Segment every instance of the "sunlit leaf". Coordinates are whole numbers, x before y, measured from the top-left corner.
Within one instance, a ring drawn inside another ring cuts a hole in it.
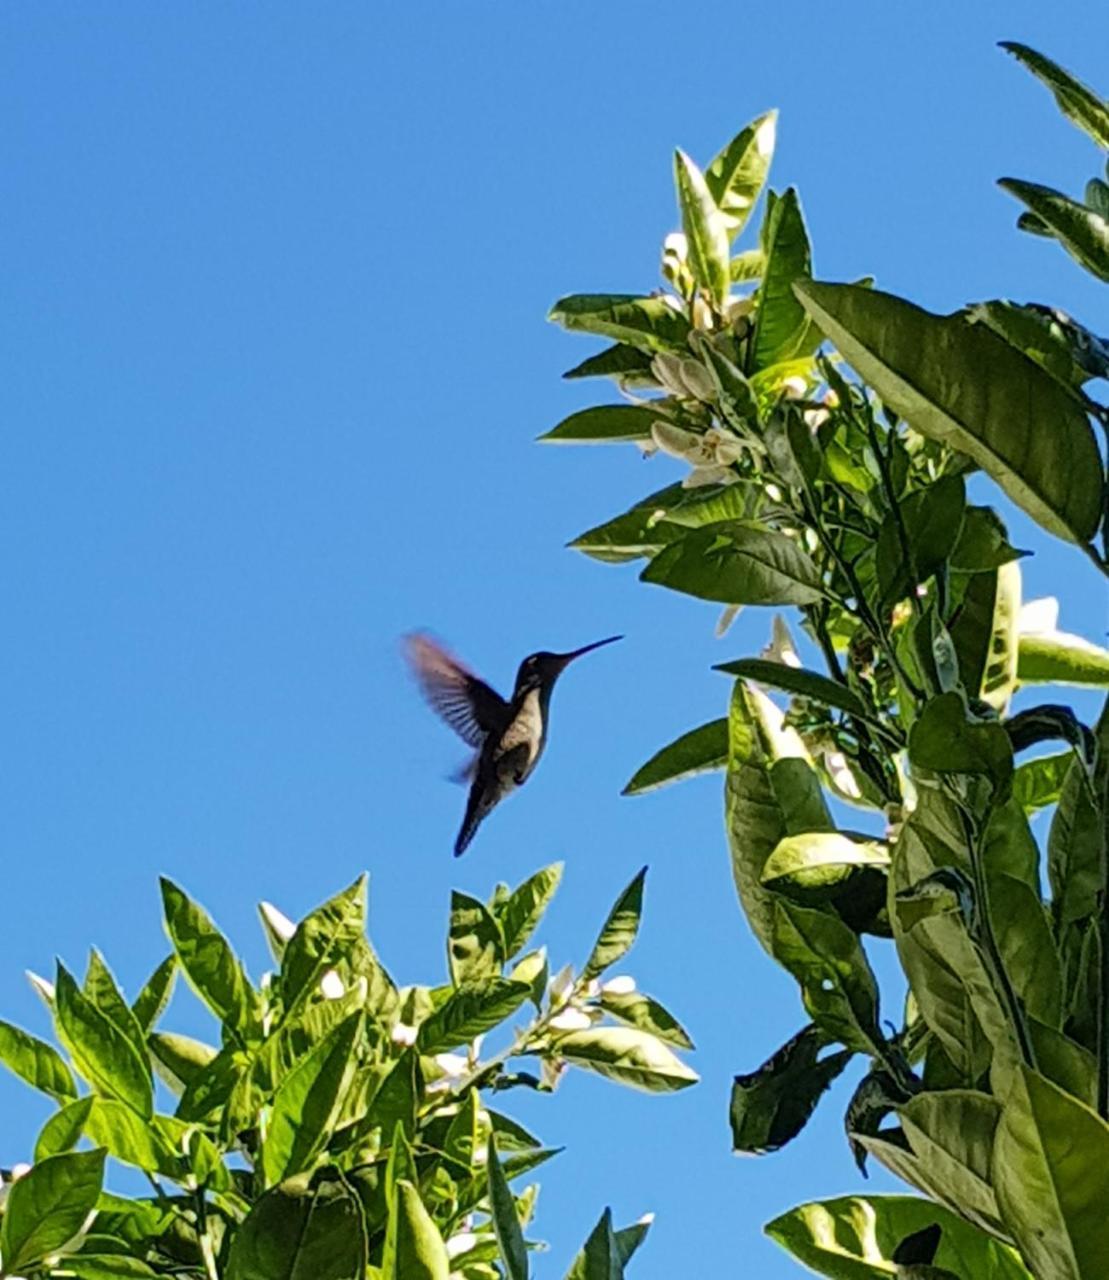
[[[620,294],[583,294],[567,296],[554,304],[548,318],[567,329],[599,334],[648,352],[683,349],[690,329],[689,321],[678,308],[663,298]]]
[[[727,763],[728,733],[727,720],[722,718],[691,730],[661,749],[636,772],[623,790],[623,795],[638,795],[679,780],[722,767]]]
[[[743,229],[767,179],[775,148],[777,111],[770,111],[751,122],[722,149],[705,171],[705,182],[724,218],[730,238],[735,238]]]

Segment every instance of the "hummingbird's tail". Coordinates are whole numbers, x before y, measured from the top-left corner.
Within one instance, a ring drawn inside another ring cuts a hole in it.
[[[454,845],[454,856],[459,857],[466,851],[481,823],[489,811],[490,806],[485,803],[481,788],[476,784],[471,788],[463,821]]]

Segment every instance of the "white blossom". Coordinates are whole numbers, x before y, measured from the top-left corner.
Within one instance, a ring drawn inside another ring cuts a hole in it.
[[[1045,597],[1028,601],[1021,606],[1018,616],[1018,633],[1024,635],[1048,635],[1058,631],[1059,603],[1057,597]]]
[[[551,979],[549,989],[551,1004],[556,1007],[564,1002],[573,986],[573,971],[572,966],[568,964]]]
[[[592,1019],[588,1013],[572,1005],[565,1008],[551,1018],[548,1025],[558,1031],[570,1031],[588,1029],[592,1024]]]
[[[342,980],[336,970],[330,968],[322,975],[319,986],[321,994],[325,999],[334,1000],[341,998],[345,993],[346,989]]]
[[[652,439],[659,449],[690,464],[692,469],[682,482],[684,488],[692,488],[712,484],[727,484],[739,479],[730,466],[743,456],[744,443],[723,428],[713,427],[701,435],[661,420],[656,420],[651,429]]]
[[[798,669],[802,666],[789,626],[781,615],[777,614],[773,616],[771,641],[760,652],[760,658],[785,666]]]
[[[275,906],[266,900],[259,904],[259,910],[269,928],[277,938],[286,943],[292,938],[296,930],[296,925]]]
[[[725,607],[718,620],[715,629],[715,636],[720,639],[726,634],[742,609],[742,606],[733,604]]]
[[[449,1259],[453,1259],[472,1250],[479,1243],[479,1237],[473,1232],[463,1231],[452,1236],[446,1242],[446,1251]]]
[[[414,1044],[418,1035],[417,1028],[398,1021],[393,1027],[391,1033],[391,1039],[393,1043],[407,1047]]]
[[[620,975],[610,979],[603,984],[602,991],[606,994],[629,994],[636,991],[636,980],[630,975]]]

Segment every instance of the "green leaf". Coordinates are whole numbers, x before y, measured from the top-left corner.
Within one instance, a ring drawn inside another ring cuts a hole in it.
[[[567,330],[588,332],[604,336],[648,352],[682,350],[690,330],[689,321],[678,308],[662,298],[620,294],[581,294],[566,297],[555,303],[547,317]]]
[[[722,718],[700,726],[686,733],[654,754],[633,776],[621,793],[628,796],[642,794],[673,782],[723,767],[727,763],[728,743],[727,719]]]
[[[59,1100],[77,1097],[77,1091],[70,1069],[58,1052],[50,1045],[18,1027],[0,1020],[0,1059],[11,1071],[33,1087]]]
[[[448,944],[448,956],[451,978],[455,986],[478,982],[486,978],[499,976],[505,959],[503,934],[499,923],[482,902],[457,891],[452,892]]]
[[[489,977],[477,985],[457,987],[442,1005],[432,1013],[420,1026],[417,1043],[422,1053],[431,1055],[469,1043],[497,1026],[519,1008],[531,993],[529,983]]]
[[[1001,792],[1009,786],[1013,769],[1013,755],[1008,736],[999,721],[970,721],[962,699],[956,692],[941,694],[930,701],[913,724],[909,738],[909,756],[915,764],[940,774],[960,773],[986,775]]]
[[[1105,1204],[1109,1198],[1109,1126],[1093,1111],[1029,1068],[1021,1068],[1001,1113],[994,1149],[994,1182],[1003,1217],[1034,1273],[1060,1280],[1083,1280],[1103,1274],[1106,1261]]]
[[[170,954],[157,968],[139,993],[132,1007],[132,1011],[142,1031],[149,1032],[165,1010],[173,991],[177,972],[177,961],[176,954]]]
[[[1018,564],[1010,563],[985,573],[976,573],[971,577],[949,632],[956,652],[961,680],[968,695],[982,700],[999,712],[1005,711],[1016,687],[1018,664],[1018,628],[1021,599],[1021,576]]]
[[[801,351],[809,325],[805,310],[794,291],[794,285],[810,278],[812,267],[810,245],[797,193],[790,187],[775,202],[762,229],[767,259],[759,292],[755,323],[752,373],[796,356]]]
[[[624,1280],[624,1273],[622,1252],[613,1230],[611,1210],[607,1207],[563,1280]]]
[[[196,1039],[174,1033],[155,1033],[149,1036],[148,1048],[160,1076],[177,1094],[191,1084],[217,1056],[216,1049]]]
[[[90,1110],[84,1130],[95,1144],[105,1148],[114,1158],[150,1173],[163,1172],[171,1176],[178,1172],[179,1160],[153,1125],[121,1102],[112,1099],[96,1098]]]
[[[895,297],[875,290],[807,281],[797,285],[797,293],[813,320],[886,404],[923,435],[966,454],[984,469],[1016,504],[1051,533],[1078,543],[1088,542],[1098,527],[1103,499],[1098,447],[1084,412],[1053,378],[991,331],[960,316],[936,316]]]
[[[620,563],[655,554],[671,541],[684,536],[683,530],[669,520],[669,508],[689,493],[677,483],[648,496],[623,513],[601,525],[587,531],[569,543],[570,547],[603,562]]]
[[[640,574],[641,580],[663,586],[700,598],[730,604],[767,605],[805,605],[819,602],[823,594],[818,569],[805,551],[786,535],[769,529],[720,525],[697,530],[660,551]]]
[[[1101,843],[1104,837],[1104,817],[1094,799],[1094,794],[1104,794],[1104,775],[1109,763],[1109,700],[1107,696],[1097,727],[1099,761],[1092,789],[1084,766],[1076,755],[1068,769],[1048,837],[1047,871],[1051,888],[1057,935],[1081,922],[1097,912],[1102,883]]]
[[[606,992],[602,990],[598,998],[601,1008],[623,1023],[647,1032],[665,1042],[687,1050],[692,1050],[694,1046],[687,1032],[661,1004],[649,996],[638,992]]]
[[[1029,634],[1019,636],[1017,658],[1017,679],[1022,684],[1052,684],[1109,686],[1109,651],[1093,644],[1079,636],[1060,632],[1053,632],[1048,634]]]
[[[559,886],[563,870],[563,863],[556,863],[535,873],[514,890],[501,910],[499,916],[505,942],[505,958],[510,959],[519,953],[530,939]]]
[[[1012,548],[1008,542],[1005,527],[991,507],[968,506],[958,540],[950,556],[951,569],[969,573],[988,573],[1029,553]]]
[[[730,239],[736,238],[745,226],[766,181],[773,157],[778,113],[772,110],[754,120],[726,145],[714,159],[705,172],[705,181],[724,219]]]
[[[904,544],[898,525],[898,516],[891,513],[883,521],[876,546],[875,562],[882,605],[891,605],[908,595],[918,586],[943,568],[957,543],[962,526],[965,503],[965,484],[962,476],[947,476],[903,499],[899,505],[899,516],[905,532]],[[905,551],[905,542],[908,546],[911,563]]]
[[[761,658],[746,658],[715,666],[715,670],[741,677],[806,698],[863,720],[874,719],[858,695],[842,684],[817,673]]]
[[[262,1168],[267,1184],[272,1185],[308,1169],[331,1137],[357,1064],[355,1048],[363,1029],[363,1014],[359,1011],[346,1018],[286,1075],[275,1094],[262,1152]]]
[[[637,936],[642,910],[643,891],[647,868],[643,867],[635,876],[616,901],[582,970],[581,979],[587,981],[598,976],[620,960],[631,948]]]
[[[670,1092],[679,1090],[697,1082],[698,1076],[655,1036],[637,1029],[628,1027],[599,1027],[591,1029],[561,1033],[551,1041],[558,1056],[573,1064],[593,1071],[611,1080],[650,1092]]]
[[[488,1180],[493,1223],[500,1254],[505,1266],[506,1280],[528,1280],[529,1271],[526,1247],[514,1199],[500,1162],[495,1140],[491,1135],[488,1145]]]
[[[1092,139],[1102,150],[1109,150],[1109,106],[1099,95],[1072,76],[1052,60],[1019,42],[1002,41],[1000,47],[1013,55],[1050,89],[1060,110]]]
[[[542,442],[560,444],[617,443],[649,440],[653,423],[659,420],[659,414],[652,409],[633,405],[603,405],[575,412],[537,439]]]
[[[1013,797],[1028,814],[1048,806],[1057,803],[1060,798],[1068,770],[1075,758],[1073,752],[1068,751],[1027,761],[1017,767],[1013,780]]]
[[[364,1280],[366,1269],[366,1238],[361,1207],[357,1196],[341,1178],[315,1181],[315,1185],[300,1177],[266,1192],[254,1205],[234,1236],[227,1269],[227,1280]]]
[[[144,1030],[124,998],[114,978],[99,952],[94,947],[91,951],[82,991],[93,1005],[121,1031],[125,1034],[142,1060],[146,1060],[146,1044]]]
[[[255,994],[235,953],[204,910],[171,881],[162,876],[161,885],[166,930],[185,974],[195,992],[217,1017],[242,1039],[250,1039],[257,1033],[258,1025]]]
[[[281,960],[281,994],[286,1016],[317,987],[324,972],[341,961],[351,959],[358,943],[364,941],[368,877],[364,873],[351,885],[314,910],[300,923],[286,945]]]
[[[689,156],[679,149],[675,151],[674,174],[683,228],[688,246],[688,259],[695,281],[717,305],[722,305],[727,298],[730,284],[728,224],[706,182],[705,177]]]
[[[1014,1252],[944,1209],[924,1199],[906,1196],[841,1197],[802,1205],[769,1222],[763,1230],[802,1263],[832,1280],[893,1280],[899,1273],[892,1256],[905,1238],[935,1223],[942,1228],[939,1248],[934,1263],[960,1277],[988,1277],[992,1280],[1032,1280]]]
[[[141,1058],[127,1036],[85,997],[70,974],[59,961],[57,968],[56,991],[56,1010],[59,1026],[79,1071],[101,1093],[124,1102],[142,1117],[149,1118],[152,1113],[152,1082],[149,1065],[145,1057]]]
[[[157,1274],[141,1260],[121,1254],[104,1254],[100,1255],[84,1253],[65,1257],[65,1276],[76,1276],[78,1280],[132,1280],[136,1278],[153,1277]]]
[[[739,284],[759,280],[765,271],[766,263],[766,253],[760,249],[750,249],[733,257],[730,264],[730,276],[733,284]]]
[[[390,1221],[389,1231],[393,1237],[395,1265],[393,1270],[384,1269],[383,1280],[449,1280],[450,1264],[444,1242],[434,1221],[424,1206],[417,1189],[407,1180],[397,1182],[397,1192],[395,1208]]]
[[[983,323],[1050,373],[1069,391],[1073,392],[1100,371],[1095,346],[1097,339],[1061,313],[1035,306],[1019,305],[1001,299],[972,305],[966,312],[975,323]]]
[[[821,888],[841,882],[859,867],[888,867],[890,859],[887,848],[879,841],[853,838],[837,832],[812,832],[783,838],[764,864],[761,878],[764,884],[775,888],[775,882],[785,881],[803,888]]]
[[[383,1133],[393,1133],[398,1122],[403,1126],[406,1136],[411,1137],[415,1130],[415,1118],[423,1087],[423,1082],[418,1053],[412,1048],[408,1048],[401,1055],[373,1098],[368,1118],[374,1125],[380,1125]]]
[[[998,185],[1023,203],[1051,232],[1055,238],[1080,265],[1103,281],[1109,281],[1109,221],[1100,213],[1047,186],[1023,180],[1007,178],[999,180]]]
[[[642,383],[655,386],[650,356],[633,346],[617,343],[586,359],[563,374],[563,379],[572,380],[598,376],[613,376],[620,382],[635,385]]]
[[[86,1096],[61,1106],[45,1123],[36,1141],[33,1157],[35,1163],[48,1157],[71,1150],[79,1140],[93,1103],[92,1096]]]
[[[849,1049],[818,1057],[827,1043],[826,1037],[811,1023],[787,1042],[754,1072],[735,1076],[731,1095],[730,1116],[734,1150],[741,1153],[760,1154],[777,1151],[796,1136],[808,1122],[820,1097],[843,1070],[854,1055]]]
[[[878,988],[857,935],[839,917],[779,898],[773,904],[772,955],[798,980],[806,1010],[820,1029],[849,1048],[868,1053],[884,1039],[878,1027]]]
[[[103,1175],[105,1153],[101,1150],[86,1152],[69,1152],[48,1157],[32,1166],[29,1172],[10,1186],[0,1231],[0,1245],[5,1277],[32,1270],[35,1264],[61,1249],[82,1229],[99,1196]]]

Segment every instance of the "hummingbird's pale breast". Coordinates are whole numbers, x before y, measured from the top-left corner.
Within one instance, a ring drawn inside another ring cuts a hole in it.
[[[514,781],[522,782],[535,766],[541,752],[545,735],[545,720],[539,689],[532,689],[525,695],[516,713],[499,742],[496,753],[498,763],[510,760]]]

